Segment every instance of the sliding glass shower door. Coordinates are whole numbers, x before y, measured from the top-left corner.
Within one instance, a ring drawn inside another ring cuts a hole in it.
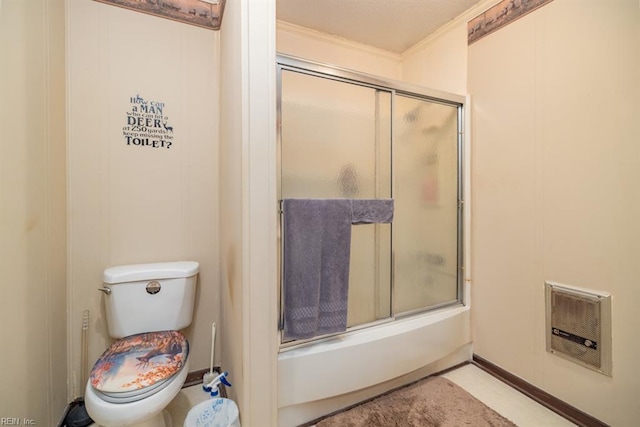
[[[390,116],[391,112],[391,92],[287,70],[282,72],[281,135],[281,199],[294,198],[341,198],[364,199],[391,198],[390,148],[391,144]],[[390,224],[373,224],[353,227],[351,238],[351,254],[349,275],[348,326],[360,325],[391,317],[390,247],[391,241]]]
[[[449,303],[458,299],[458,190],[458,107],[404,95],[396,95],[395,100],[393,158],[394,182],[394,194],[396,213],[393,224],[393,238],[395,295],[394,308],[396,313],[404,313]]]
[[[367,77],[289,58],[279,57],[278,73],[279,93],[279,199],[304,198],[395,199],[395,211],[393,224],[371,224],[352,227],[350,268],[349,273],[348,326],[353,329],[393,320],[400,316],[461,302],[461,248],[459,243],[461,234],[459,147],[460,103],[432,98],[412,92],[400,91],[392,85]]]

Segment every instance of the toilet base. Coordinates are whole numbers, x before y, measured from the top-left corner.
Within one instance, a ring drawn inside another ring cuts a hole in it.
[[[167,410],[163,410],[163,411],[152,418],[143,422],[122,427],[174,427],[172,419],[170,415]],[[94,423],[88,427],[102,427],[99,425]]]

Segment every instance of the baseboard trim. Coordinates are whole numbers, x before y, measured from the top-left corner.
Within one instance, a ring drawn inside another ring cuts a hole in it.
[[[202,383],[204,374],[209,372],[209,368],[195,371],[192,371],[188,373],[184,383],[183,388],[188,387]],[[220,373],[219,367],[214,367],[214,372]]]
[[[203,382],[203,378],[204,374],[209,372],[209,368],[195,371],[189,372],[182,388],[184,388],[204,383]],[[228,396],[225,384],[220,384],[218,388],[219,392],[220,392],[219,397],[227,398]],[[213,369],[214,372],[218,374],[222,372],[220,366],[215,366]]]
[[[574,407],[531,384],[476,354],[473,354],[473,358],[471,363],[532,399],[542,405],[580,427],[611,427],[590,415]]]

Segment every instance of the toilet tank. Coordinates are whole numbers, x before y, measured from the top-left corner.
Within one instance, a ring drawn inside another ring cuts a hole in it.
[[[188,327],[192,322],[197,274],[199,270],[199,263],[191,261],[128,265],[113,267],[106,269],[103,276],[103,291],[105,295],[105,304],[107,323],[110,336],[114,338],[121,338],[139,333],[168,330],[178,330]]]

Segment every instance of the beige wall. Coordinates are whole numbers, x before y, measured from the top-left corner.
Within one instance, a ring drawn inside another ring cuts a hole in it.
[[[211,322],[219,320],[219,206],[218,202],[219,54],[219,33],[209,30],[92,1],[69,1],[68,6],[68,77],[69,271],[69,336],[71,392],[78,395],[80,384],[80,324],[83,310],[90,309],[89,360],[90,366],[109,343],[101,293],[95,289],[101,286],[103,269],[114,265],[179,260],[194,260],[200,263],[194,320],[186,332],[191,344],[191,371],[209,366]],[[164,104],[163,113],[175,136],[169,149],[127,145],[122,128],[127,125],[127,112],[133,111],[130,97],[137,96]]]
[[[639,324],[637,304],[640,300],[638,246],[640,239],[640,146],[637,139],[640,132],[640,9],[636,0],[557,0],[468,47],[469,91],[472,95],[473,195],[472,231],[473,235],[473,324],[474,352],[574,406],[614,426],[634,426],[640,418],[640,375],[636,366],[640,356],[640,345],[636,337]],[[607,377],[545,352],[544,280],[611,292],[613,299],[613,377]]]
[[[502,0],[483,0],[443,26],[430,35],[402,53],[400,66],[402,81],[413,84],[462,95],[467,95],[467,74],[468,70],[467,57],[467,22],[495,4]]]
[[[244,2],[228,2],[225,7],[224,17],[220,31],[221,35],[221,44],[220,49],[222,66],[220,68],[221,90],[220,94],[221,102],[226,107],[221,110],[220,167],[220,205],[225,207],[220,212],[220,277],[221,321],[224,332],[221,336],[221,353],[224,369],[230,372],[233,386],[229,391],[229,396],[238,403],[243,419],[246,406],[244,401],[245,385],[243,351],[245,338],[243,312],[244,301],[243,286],[245,278],[243,266],[243,251],[245,244],[243,236],[243,156],[246,150],[243,133],[243,113],[245,106],[243,102],[243,80],[246,76],[243,66],[243,12]]]
[[[467,35],[465,19],[458,19],[402,54],[402,81],[410,83],[462,95],[466,94],[467,61],[466,42]]]
[[[472,204],[471,252],[474,352],[586,412],[616,426],[633,425],[640,416],[637,400],[640,390],[640,376],[632,363],[640,358],[640,347],[632,335],[639,322],[632,304],[640,298],[634,279],[639,274],[634,245],[640,234],[635,218],[640,214],[639,179],[638,117],[640,9],[637,1],[558,0],[467,47],[465,35],[466,21],[496,2],[485,1],[402,55],[402,77],[412,83],[458,92],[462,89],[471,95]],[[545,279],[613,293],[613,378],[606,377],[546,353],[544,337],[544,283]]]
[[[399,80],[400,76],[400,55],[343,39],[283,22],[277,21],[277,52],[279,53],[327,64],[331,64],[343,68],[382,77]]]
[[[31,419],[38,425],[56,425],[67,403],[66,368],[67,352],[66,329],[66,222],[64,34],[64,2],[60,0],[3,0],[0,4],[0,268],[4,277],[0,282],[0,384],[0,417],[14,417]]]

